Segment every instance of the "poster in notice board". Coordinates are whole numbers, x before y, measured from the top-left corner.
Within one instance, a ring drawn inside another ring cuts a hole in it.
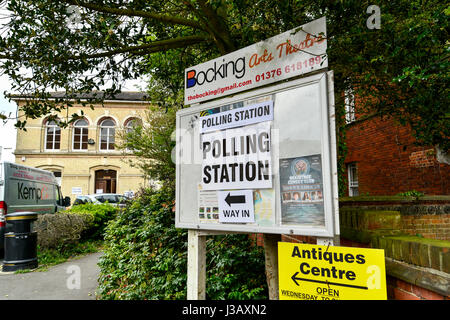
[[[281,216],[281,223],[292,225],[325,226],[325,221],[323,191],[322,171],[321,154],[279,160],[280,180]]]

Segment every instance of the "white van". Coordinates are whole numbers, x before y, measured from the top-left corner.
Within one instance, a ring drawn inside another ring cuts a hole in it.
[[[56,179],[52,172],[13,163],[7,162],[0,162],[0,251],[2,251],[4,244],[4,235],[6,227],[5,218],[7,214],[15,212],[23,212],[27,211],[36,212],[40,214],[51,213],[61,210],[70,205],[70,197],[62,198],[61,191]]]

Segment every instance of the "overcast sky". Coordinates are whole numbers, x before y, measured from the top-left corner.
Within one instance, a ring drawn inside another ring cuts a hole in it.
[[[16,131],[14,125],[16,120],[9,120],[5,123],[0,120],[0,145],[2,148],[2,155],[0,160],[10,161],[14,162],[14,156],[12,153],[15,148],[16,144]],[[5,90],[9,91],[11,87],[9,79],[7,76],[0,76],[0,113],[8,116],[10,113],[12,118],[15,118],[16,114],[16,104],[13,102],[9,102],[7,98],[5,98],[4,93]]]

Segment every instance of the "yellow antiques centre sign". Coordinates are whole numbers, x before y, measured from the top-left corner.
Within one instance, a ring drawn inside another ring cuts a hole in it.
[[[278,242],[279,272],[279,294],[280,300],[383,300],[387,299],[384,250],[333,246],[324,246],[294,243]]]

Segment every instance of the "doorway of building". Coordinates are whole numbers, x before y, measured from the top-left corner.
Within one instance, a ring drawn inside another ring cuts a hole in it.
[[[95,193],[116,193],[116,180],[117,172],[114,170],[98,170],[96,171],[95,172]]]

